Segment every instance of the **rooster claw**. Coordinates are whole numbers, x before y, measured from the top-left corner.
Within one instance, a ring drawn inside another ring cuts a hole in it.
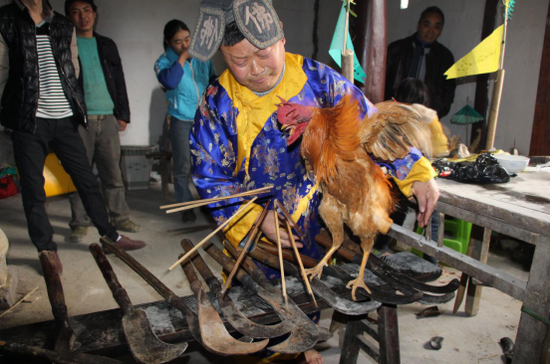
[[[352,286],[352,290],[351,295],[353,300],[357,302],[356,293],[356,292],[358,288],[362,288],[367,292],[371,295],[371,293],[370,289],[366,285],[362,276],[360,278],[359,276],[355,279],[350,281],[345,287],[349,289]]]
[[[323,269],[326,264],[320,263],[314,267],[309,269],[305,269],[306,276],[309,277],[310,281],[314,279],[315,277],[319,279],[320,279],[322,274]]]

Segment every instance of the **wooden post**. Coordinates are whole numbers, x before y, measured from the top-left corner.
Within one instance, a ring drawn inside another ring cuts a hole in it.
[[[479,310],[479,304],[481,300],[481,295],[482,287],[476,285],[472,282],[472,278],[469,279],[468,287],[465,310],[468,316],[476,316]],[[474,244],[472,250],[472,258],[478,259],[481,263],[487,263],[489,252],[490,239],[492,232],[490,229],[485,228],[483,235],[483,240],[484,241],[480,242],[476,239],[471,239],[470,244]]]
[[[378,311],[379,319],[378,323],[380,351],[380,358],[379,362],[382,364],[397,364],[401,363],[400,358],[399,332],[398,327],[398,318],[396,306],[383,304]]]
[[[341,72],[343,76],[353,83],[354,81],[354,55],[353,51],[349,50],[346,50],[342,52],[342,68]]]
[[[476,76],[476,89],[475,94],[474,109],[480,113],[485,118],[487,118],[488,112],[489,82],[489,75],[486,74]],[[500,4],[500,0],[486,0],[485,5],[484,15],[481,36],[481,41],[490,35],[494,31],[495,25],[497,8]],[[484,147],[486,134],[487,120],[483,120],[472,125],[470,140],[471,141],[475,140],[479,132],[481,139],[477,149],[475,150],[470,149],[471,152],[477,153]]]
[[[356,9],[357,17],[355,20],[356,30],[354,46],[360,62],[367,75],[363,90],[368,99],[374,103],[376,103],[384,100],[387,50],[387,0],[363,0],[357,2]]]
[[[550,4],[547,15],[545,35],[543,44],[543,48],[540,66],[537,95],[535,109],[529,154],[531,156],[546,156],[550,155],[550,146],[547,139],[550,134],[550,65],[548,65],[548,59],[550,59]]]
[[[488,122],[486,143],[484,148],[488,150],[493,149],[497,126],[503,87],[505,73],[504,70],[504,64],[506,44],[507,27],[508,17],[508,7],[505,8],[503,35],[500,58],[499,69],[497,75],[497,79],[494,88],[493,98],[491,104],[491,108]]]
[[[497,75],[497,79],[494,87],[493,98],[491,104],[491,108],[488,122],[487,135],[485,149],[488,150],[494,147],[494,143],[498,121],[499,112],[502,94],[503,90],[504,78],[505,73],[504,69],[499,69]]]
[[[349,31],[349,11],[347,11],[346,14],[344,30],[344,40],[341,57],[342,67],[341,71],[343,76],[351,82],[354,83],[354,54],[352,50],[347,49],[347,42]],[[350,6],[348,2],[346,6]]]

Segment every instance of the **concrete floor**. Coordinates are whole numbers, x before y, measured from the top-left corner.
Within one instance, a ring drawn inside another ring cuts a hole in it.
[[[506,336],[515,338],[522,303],[492,288],[484,288],[479,314],[471,319],[463,313],[452,315],[453,302],[438,306],[444,314],[434,318],[417,319],[415,314],[426,307],[418,304],[399,307],[399,326],[402,364],[455,363],[503,363],[502,352],[498,344],[499,339]],[[198,220],[193,224],[182,224],[178,214],[166,215],[158,206],[172,202],[163,200],[159,183],[152,183],[149,190],[127,191],[128,203],[132,210],[132,220],[142,225],[142,232],[128,235],[148,242],[147,247],[131,254],[167,285],[178,295],[188,295],[192,293],[182,271],[178,269],[168,272],[167,268],[174,262],[182,251],[178,241],[185,237],[197,242],[210,233],[215,227],[214,221],[197,210]],[[64,269],[62,278],[69,315],[76,315],[118,307],[88,250],[89,244],[99,241],[97,231],[92,227],[83,243],[75,244],[68,241],[70,212],[68,199],[63,196],[48,199],[47,207]],[[34,288],[39,287],[25,302],[0,319],[0,329],[41,321],[53,319],[36,251],[28,237],[20,194],[6,200],[0,200],[0,227],[11,241],[7,259],[8,265],[17,267],[19,279],[18,293],[22,296]],[[134,304],[162,300],[159,295],[120,261],[111,258],[111,262]],[[527,279],[528,274],[506,256],[491,253],[489,263],[523,279]],[[220,360],[198,350],[188,350],[176,363],[216,363]],[[329,341],[320,345],[326,363],[338,363],[340,353],[337,335]],[[432,336],[444,336],[443,347],[440,351],[429,350],[424,347]],[[461,275],[455,270],[446,266],[444,275],[439,281],[443,283]],[[324,311],[321,324],[327,328],[330,324],[331,311]],[[205,254],[208,263],[216,273],[221,268]],[[361,352],[358,363],[373,363],[365,354]],[[124,361],[131,364],[133,360],[128,356]]]

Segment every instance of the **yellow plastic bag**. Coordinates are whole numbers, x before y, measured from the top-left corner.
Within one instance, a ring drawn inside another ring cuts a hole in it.
[[[47,197],[50,197],[75,192],[76,188],[70,176],[66,172],[57,157],[54,153],[50,153],[46,158],[44,169],[44,173],[45,182],[44,187]]]

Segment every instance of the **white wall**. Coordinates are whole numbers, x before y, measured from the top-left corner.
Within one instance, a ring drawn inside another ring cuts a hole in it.
[[[153,70],[154,63],[163,51],[162,41],[164,24],[168,21],[175,18],[183,20],[193,32],[198,15],[199,0],[96,0],[99,16],[96,31],[115,40],[121,56],[124,68],[130,101],[132,121],[127,130],[121,134],[122,145],[147,145],[156,143],[161,132],[166,109],[163,93],[160,89]],[[311,57],[313,51],[312,28],[314,14],[312,1],[275,0],[275,6],[283,24],[287,42],[287,51],[298,53]],[[327,18],[319,23],[319,33],[324,35],[320,41],[320,59],[328,63],[328,44],[322,40],[331,36],[337,19],[331,9],[338,8],[338,0],[321,0],[320,15]],[[218,75],[226,68],[222,57],[218,54],[212,59]],[[59,12],[64,13],[64,0],[51,0],[52,6]]]
[[[515,145],[521,154],[527,154],[529,150],[542,50],[542,45],[546,23],[546,17],[548,9],[548,0],[516,1],[513,19],[509,23],[505,62],[506,77],[495,143],[495,147],[508,150]],[[473,0],[414,0],[408,10],[400,10],[398,0],[389,0],[388,13],[388,42],[394,41],[414,33],[419,16],[426,7],[436,5],[441,8],[445,15],[445,26],[439,41],[450,49],[457,60],[464,56],[480,42],[485,1]],[[452,133],[460,136],[463,143],[469,140],[469,128],[449,123],[450,117],[468,103],[473,107],[475,95],[475,77],[459,79],[454,103],[448,116],[442,122],[449,127]],[[502,16],[498,16],[497,25],[502,24]],[[503,10],[501,6],[499,13],[501,15]]]
[[[138,145],[155,144],[161,132],[162,123],[166,110],[163,94],[158,85],[153,70],[153,63],[163,51],[162,42],[162,32],[165,22],[175,18],[182,19],[193,31],[197,17],[199,0],[96,0],[99,10],[98,32],[114,39],[119,48],[125,70],[133,122],[121,136],[124,145]],[[515,145],[524,155],[528,152],[531,134],[547,10],[549,0],[519,0],[512,20],[509,24],[508,41],[505,62],[506,74],[505,87],[495,145],[506,150]],[[388,38],[390,42],[414,33],[419,15],[427,6],[434,5],[440,6],[446,16],[446,23],[440,41],[450,49],[457,60],[467,53],[480,42],[482,21],[485,2],[480,0],[414,0],[407,10],[399,10],[399,0],[388,0]],[[274,5],[284,25],[288,51],[311,57],[313,50],[313,38],[314,0],[274,0]],[[327,53],[341,5],[339,0],[320,0],[320,18],[318,31],[319,41],[318,60],[333,65]],[[475,90],[475,77],[459,80],[454,104],[449,115],[442,121],[451,128],[452,133],[460,135],[463,141],[469,141],[467,129],[463,126],[451,125],[448,121],[453,114],[469,102],[473,106]],[[218,54],[213,60],[217,73],[221,73],[225,67],[223,60]],[[50,0],[55,9],[63,13],[64,0]]]

